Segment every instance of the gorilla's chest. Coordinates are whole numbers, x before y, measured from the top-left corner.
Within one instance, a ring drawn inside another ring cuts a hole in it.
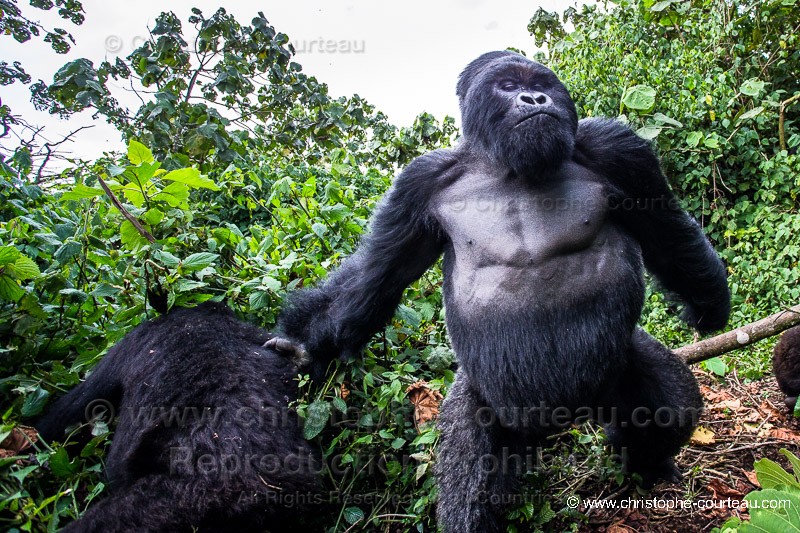
[[[603,183],[586,169],[573,164],[566,167],[559,177],[546,184],[530,184],[519,179],[477,172],[467,173],[445,190],[437,200],[437,216],[451,243],[445,254],[445,298],[460,308],[478,310],[501,309],[516,311],[528,306],[529,299],[520,296],[534,297],[538,305],[558,305],[566,301],[580,302],[592,298],[599,288],[617,280],[630,270],[625,263],[625,239],[608,218],[608,204]]]
[[[443,193],[439,201],[438,217],[451,241],[457,260],[467,260],[473,267],[503,266],[530,269],[543,265],[552,259],[586,250],[594,245],[606,224],[607,208],[603,185],[587,171],[575,165],[567,168],[558,179],[545,184],[526,184],[522,178],[513,178],[483,174],[478,172],[466,174]]]

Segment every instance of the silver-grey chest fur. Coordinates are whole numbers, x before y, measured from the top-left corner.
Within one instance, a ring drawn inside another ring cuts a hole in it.
[[[622,255],[625,244],[619,231],[610,221],[606,190],[600,178],[581,166],[570,162],[553,179],[540,183],[531,183],[524,178],[500,173],[486,165],[478,165],[442,191],[436,201],[436,215],[451,242],[447,260],[452,262],[448,293],[460,309],[513,311],[521,306],[529,308],[533,300],[546,307],[549,298],[590,297],[595,294],[594,287],[607,286],[608,282],[631,271]],[[531,298],[519,298],[527,292]],[[556,305],[563,302],[550,301]]]

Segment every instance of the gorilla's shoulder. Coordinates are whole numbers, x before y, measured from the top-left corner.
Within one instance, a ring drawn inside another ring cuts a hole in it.
[[[611,165],[638,167],[640,165],[658,168],[658,163],[651,143],[641,137],[627,125],[617,120],[605,118],[587,118],[579,121],[576,137],[573,158],[578,163],[591,168],[596,167],[600,170]]]
[[[417,157],[403,170],[396,180],[396,184],[406,184],[410,186],[427,186],[440,185],[460,173],[460,159],[453,149],[437,149]]]

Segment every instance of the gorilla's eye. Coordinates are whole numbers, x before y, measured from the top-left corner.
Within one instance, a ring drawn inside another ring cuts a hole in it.
[[[500,80],[497,85],[500,90],[509,92],[517,90],[519,88],[519,84],[515,81],[506,79],[507,80]]]

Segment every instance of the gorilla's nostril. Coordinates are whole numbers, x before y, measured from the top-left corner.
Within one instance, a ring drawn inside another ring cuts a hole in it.
[[[534,101],[538,104],[541,105],[546,104],[548,100],[546,95],[542,94],[538,94],[534,97]]]

